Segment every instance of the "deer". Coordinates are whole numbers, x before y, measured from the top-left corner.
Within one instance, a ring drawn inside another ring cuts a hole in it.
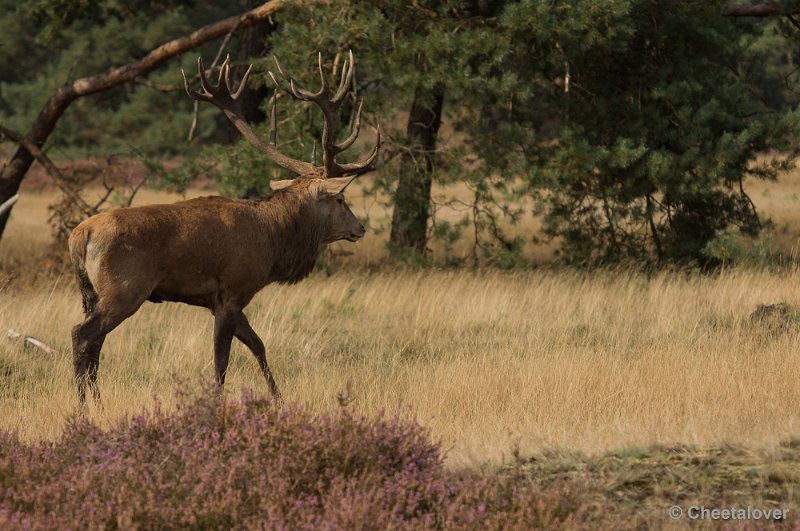
[[[239,100],[253,66],[248,67],[236,91],[231,90],[229,57],[221,66],[216,86],[210,83],[201,57],[197,61],[201,90],[192,90],[182,70],[185,92],[194,99],[220,108],[243,136],[271,161],[296,175],[291,179],[270,182],[272,192],[252,200],[208,196],[174,203],[122,208],[101,213],[86,219],[73,230],[69,239],[69,253],[82,297],[84,320],[72,329],[74,371],[80,405],[84,407],[88,388],[98,404],[100,397],[97,382],[101,348],[107,335],[146,303],[177,302],[208,309],[214,316],[213,343],[216,383],[223,390],[233,337],[243,343],[254,355],[274,400],[281,402],[281,394],[267,362],[265,346],[242,311],[268,283],[297,283],[311,274],[320,253],[328,244],[343,240],[354,242],[365,236],[365,228],[345,201],[344,190],[360,175],[372,169],[381,145],[380,127],[376,124],[376,143],[368,156],[359,162],[341,163],[336,157],[352,145],[360,134],[364,98],[357,98],[349,136],[337,143],[341,127],[339,110],[354,81],[355,62],[351,51],[343,63],[338,85],[333,93],[327,82],[320,52],[318,59],[321,88],[315,92],[309,91],[274,58],[280,78],[269,72],[276,86],[272,101],[268,142],[264,142],[243,116]],[[324,122],[321,138],[322,165],[290,158],[277,149],[276,101],[279,90],[300,101],[313,103],[321,109]]]
[[[2,216],[8,211],[10,211],[13,206],[19,198],[19,194],[16,194],[4,202],[0,206],[0,216]]]

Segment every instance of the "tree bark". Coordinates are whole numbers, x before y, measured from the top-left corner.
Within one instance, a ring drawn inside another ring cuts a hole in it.
[[[416,90],[407,125],[407,142],[406,149],[401,156],[398,186],[394,198],[394,208],[390,241],[395,247],[411,249],[423,255],[427,249],[427,231],[430,212],[430,198],[433,170],[433,156],[440,126],[444,96],[444,87],[440,85],[434,89],[432,94],[426,94],[420,87]]]
[[[267,39],[270,34],[277,29],[277,24],[270,20],[264,23],[255,25],[247,29],[240,34],[240,44],[238,52],[239,61],[243,63],[252,57],[264,57],[268,51]],[[261,108],[261,104],[271,95],[271,91],[265,83],[253,88],[245,88],[240,97],[242,112],[248,123],[255,124],[264,122],[267,115]],[[248,3],[248,7],[252,7],[258,3],[252,0]],[[234,127],[235,138],[239,137],[238,131]]]
[[[154,49],[140,60],[118,67],[113,67],[104,73],[67,83],[58,89],[41,110],[25,136],[25,140],[41,148],[69,105],[78,98],[111,89],[147,75],[168,60],[226,34],[238,24],[238,28],[247,28],[267,19],[290,3],[286,0],[271,0],[241,15],[231,17],[205,26],[188,35],[167,42]],[[35,157],[21,143],[0,171],[0,205],[16,194]],[[0,237],[1,239],[10,212],[0,215]]]

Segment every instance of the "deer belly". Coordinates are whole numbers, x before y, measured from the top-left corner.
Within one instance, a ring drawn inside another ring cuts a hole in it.
[[[213,279],[203,278],[184,278],[182,279],[164,279],[155,287],[148,298],[149,301],[157,303],[165,301],[172,302],[180,302],[192,305],[206,307],[212,307],[216,294],[219,290],[219,283]]]

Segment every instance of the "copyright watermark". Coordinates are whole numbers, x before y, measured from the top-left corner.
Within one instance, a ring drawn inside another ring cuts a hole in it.
[[[685,518],[693,520],[786,520],[790,509],[782,508],[769,508],[746,506],[748,507],[711,508],[699,505],[692,505],[685,508],[675,505],[667,509],[668,516],[674,520]]]

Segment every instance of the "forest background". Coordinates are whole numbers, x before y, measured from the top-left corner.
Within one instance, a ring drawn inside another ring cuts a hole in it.
[[[53,205],[50,225],[60,241],[87,212],[80,200],[89,178],[83,160],[106,160],[106,166],[138,163],[129,187],[146,177],[147,185],[183,191],[200,181],[211,182],[225,195],[245,197],[267,192],[269,179],[287,177],[243,141],[213,106],[195,106],[182,90],[179,69],[195,73],[198,54],[209,62],[221,52],[231,54],[236,78],[251,62],[256,66],[243,99],[246,117],[263,130],[274,87],[268,75],[276,54],[292,73],[313,87],[318,53],[333,79],[350,49],[357,59],[356,96],[366,99],[366,130],[381,124],[385,140],[376,173],[360,181],[371,206],[367,220],[393,260],[454,265],[488,264],[507,268],[554,261],[576,265],[626,264],[648,268],[678,265],[706,268],[752,259],[791,263],[795,237],[782,247],[770,244],[776,228],[751,199],[750,182],[777,180],[795,165],[798,128],[798,29],[793,2],[773,3],[766,17],[738,17],[725,2],[577,1],[567,3],[527,1],[291,2],[263,22],[226,33],[222,49],[218,39],[164,63],[149,75],[73,101],[42,146],[42,154],[68,168],[60,177],[66,198]],[[47,101],[64,84],[139,60],[161,43],[260,5],[251,1],[191,1],[39,0],[22,4],[0,1],[0,27],[4,36],[0,54],[0,123],[3,127],[2,155],[9,159]],[[279,103],[279,146],[290,155],[307,159],[321,133],[321,117],[313,108],[282,98]],[[0,179],[0,199],[14,191],[8,162]],[[118,187],[107,206],[117,206],[129,196]],[[343,122],[352,121],[355,105],[345,105]],[[364,132],[359,147],[369,149],[370,133]],[[94,165],[94,178],[109,169]]]

